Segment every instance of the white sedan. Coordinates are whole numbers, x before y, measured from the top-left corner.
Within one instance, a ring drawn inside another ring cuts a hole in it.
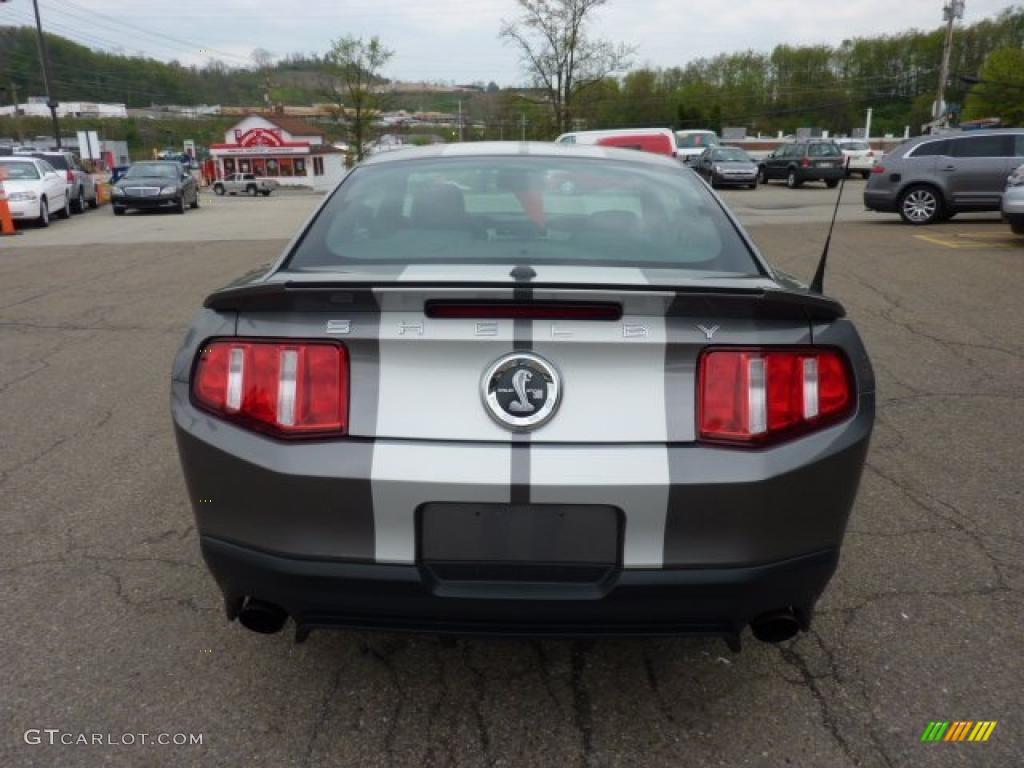
[[[51,211],[63,218],[70,218],[71,211],[65,175],[58,172],[45,160],[35,158],[11,156],[0,158],[0,177],[13,220],[33,220],[43,227],[49,226]]]
[[[868,178],[876,163],[876,157],[881,155],[881,151],[876,153],[866,140],[854,139],[838,139],[834,141],[839,147],[848,163],[848,176],[857,173],[864,179]]]

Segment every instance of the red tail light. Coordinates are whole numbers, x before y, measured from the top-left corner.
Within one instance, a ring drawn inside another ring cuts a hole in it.
[[[66,170],[66,181],[70,184],[74,184],[75,180],[75,176],[73,170]]]
[[[210,342],[200,350],[193,373],[192,396],[197,405],[222,417],[253,429],[285,437],[315,437],[327,434],[345,434],[348,424],[349,390],[349,362],[346,347],[330,342],[255,341],[247,339],[223,339]]]
[[[882,174],[886,172],[886,170],[884,166],[877,164],[872,167],[871,172],[877,174]]]
[[[836,350],[717,349],[705,352],[700,361],[698,393],[699,437],[704,440],[760,445],[816,430],[841,420],[849,415],[854,405],[854,383],[845,355]]]

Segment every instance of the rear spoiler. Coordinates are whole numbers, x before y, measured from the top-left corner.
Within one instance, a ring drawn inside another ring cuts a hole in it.
[[[688,285],[684,286],[620,284],[550,283],[469,282],[405,281],[401,282],[367,281],[340,282],[286,281],[253,283],[222,289],[208,296],[203,305],[212,310],[260,311],[375,311],[378,307],[374,291],[427,291],[462,292],[523,289],[579,293],[580,300],[593,300],[595,293],[605,298],[650,295],[664,296],[667,303],[666,315],[695,316],[755,317],[769,319],[805,319],[811,322],[828,322],[845,316],[845,310],[839,302],[822,295],[795,290]]]

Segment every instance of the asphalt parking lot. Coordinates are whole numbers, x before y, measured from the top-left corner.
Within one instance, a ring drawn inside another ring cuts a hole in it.
[[[464,639],[448,645],[433,637],[315,633],[301,646],[288,634],[260,637],[225,621],[218,591],[202,565],[171,431],[167,395],[169,364],[190,316],[210,290],[273,259],[318,200],[313,195],[203,199],[199,212],[114,218],[106,208],[0,241],[0,588],[5,620],[0,625],[0,766],[874,766],[1014,766],[1024,764],[1024,460],[1024,346],[1019,295],[1024,279],[1024,243],[993,215],[964,217],[922,231],[860,208],[860,181],[851,182],[835,234],[826,288],[844,303],[863,334],[878,375],[878,423],[838,574],[822,600],[812,632],[780,646],[764,646],[745,634],[742,654],[731,654],[718,639],[579,642]],[[821,249],[834,193],[816,185],[795,191],[772,187],[724,193],[771,261],[796,275],[810,276]],[[29,728],[75,734],[202,734],[202,745],[26,744]],[[922,731],[933,720],[999,721],[987,743],[921,743]]]

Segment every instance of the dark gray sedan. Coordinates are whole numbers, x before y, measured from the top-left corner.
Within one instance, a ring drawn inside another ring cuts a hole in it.
[[[731,186],[740,186],[754,189],[758,186],[759,169],[758,164],[741,149],[734,147],[714,147],[705,151],[694,165],[694,169],[709,182],[712,187]]]
[[[133,164],[124,175],[111,189],[112,210],[115,215],[123,215],[128,209],[147,210],[170,210],[180,214],[199,207],[198,184],[188,171],[176,161],[146,161]]]
[[[813,608],[835,569],[872,431],[875,399],[872,369],[857,332],[839,304],[774,271],[708,188],[669,159],[625,150],[516,143],[477,143],[382,154],[363,162],[345,178],[268,272],[211,294],[195,317],[173,364],[170,409],[205,560],[223,593],[228,617],[255,631],[275,632],[291,617],[299,640],[318,627],[569,636],[700,633],[724,636],[735,649],[746,626],[761,640],[780,641],[809,626]]]

